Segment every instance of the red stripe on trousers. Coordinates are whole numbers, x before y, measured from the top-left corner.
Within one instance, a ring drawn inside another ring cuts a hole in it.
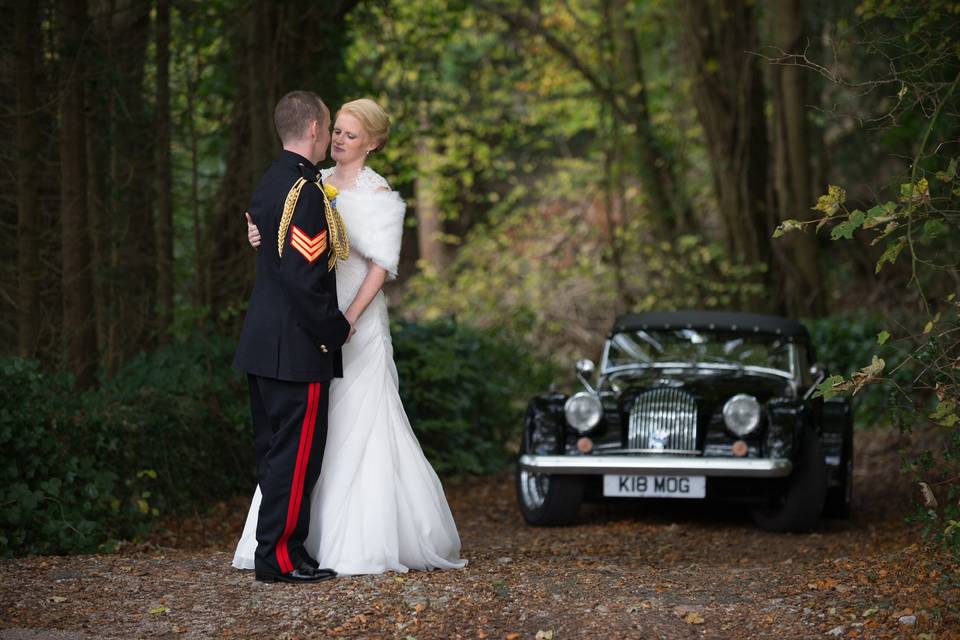
[[[292,483],[286,523],[284,531],[277,544],[276,553],[278,562],[281,572],[287,573],[293,570],[293,566],[289,556],[288,541],[296,526],[302,501],[305,478],[315,427],[321,389],[320,383],[310,383],[308,390],[308,403],[301,430],[301,435]]]

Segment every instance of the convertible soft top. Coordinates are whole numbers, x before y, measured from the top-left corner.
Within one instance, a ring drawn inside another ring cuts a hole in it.
[[[787,337],[800,341],[809,341],[809,332],[799,321],[779,316],[737,312],[692,310],[671,312],[650,312],[622,315],[617,318],[610,334],[627,331],[684,329],[730,331],[770,334]]]

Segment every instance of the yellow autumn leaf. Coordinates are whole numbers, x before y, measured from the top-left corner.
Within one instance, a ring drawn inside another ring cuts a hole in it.
[[[688,624],[697,625],[704,624],[705,620],[699,613],[691,611],[684,616],[683,620]]]

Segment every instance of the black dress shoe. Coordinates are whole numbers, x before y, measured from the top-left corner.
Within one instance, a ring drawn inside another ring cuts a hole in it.
[[[314,569],[319,569],[319,563],[309,555],[304,555],[302,558],[302,563],[305,564]]]
[[[311,583],[319,582],[330,579],[336,576],[336,573],[329,569],[312,570],[306,572],[297,567],[293,571],[285,573],[280,573],[276,574],[257,571],[255,574],[255,580],[263,582]]]
[[[328,577],[334,577],[338,574],[333,570],[328,568],[320,568],[318,563],[314,560],[310,559],[305,559],[300,561],[299,561],[295,568],[303,575],[310,575],[319,574]]]

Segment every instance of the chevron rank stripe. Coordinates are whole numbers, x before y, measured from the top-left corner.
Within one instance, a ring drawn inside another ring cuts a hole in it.
[[[290,245],[300,253],[310,263],[314,262],[327,250],[327,231],[325,230],[312,237],[307,234],[296,225],[292,225]]]

